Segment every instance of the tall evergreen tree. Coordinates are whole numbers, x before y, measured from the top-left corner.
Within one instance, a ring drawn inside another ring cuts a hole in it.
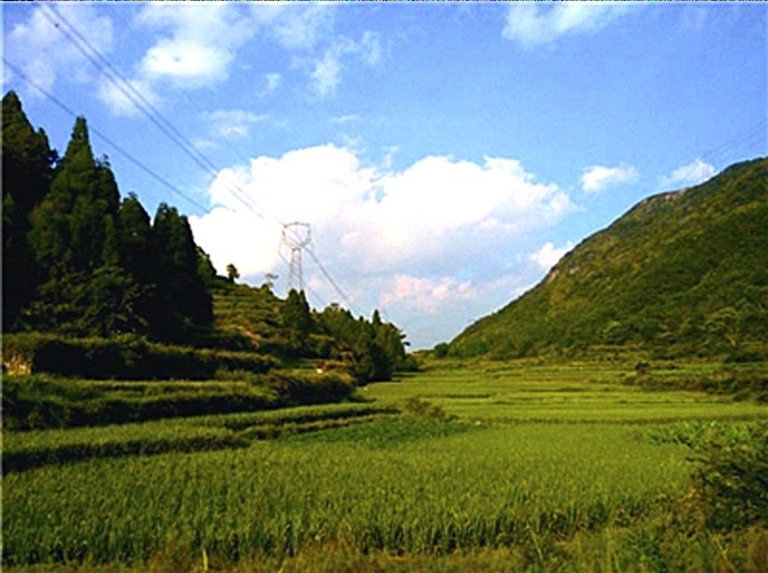
[[[95,161],[90,144],[86,121],[81,117],[76,120],[68,147],[51,183],[49,191],[32,213],[28,242],[41,270],[41,282],[27,316],[32,327],[58,331],[77,336],[107,336],[115,333],[141,331],[145,321],[136,315],[134,306],[141,293],[140,285],[120,267],[119,191],[107,160]]]
[[[308,303],[303,291],[299,291],[291,289],[286,300],[283,304],[281,311],[282,324],[285,328],[289,346],[292,352],[298,355],[304,353],[308,348],[308,337],[314,326]]]
[[[135,194],[131,193],[122,201],[118,213],[118,241],[121,265],[128,272],[140,283],[146,285],[153,284],[156,279],[157,269],[157,254],[154,247],[150,217]]]
[[[11,91],[4,96],[2,103],[2,182],[3,244],[2,268],[3,276],[3,330],[12,330],[22,309],[29,304],[37,284],[37,267],[27,243],[27,235],[30,229],[30,213],[42,200],[48,190],[52,176],[56,155],[50,148],[47,136],[41,128],[36,132],[24,113],[19,99],[15,92]]]
[[[199,256],[188,220],[174,208],[162,203],[158,208],[152,228],[154,246],[158,259],[158,269],[157,276],[159,313],[155,320],[153,333],[158,339],[178,342],[188,342],[210,329],[213,321],[213,312],[212,299],[199,272]]]
[[[49,278],[60,276],[65,272],[91,271],[103,264],[107,239],[107,226],[104,219],[116,217],[119,204],[119,194],[115,180],[107,162],[96,162],[91,149],[85,118],[79,117],[75,123],[70,141],[60,166],[50,186],[50,190],[32,216],[32,230],[30,236],[30,243],[38,261],[44,268],[49,269]]]

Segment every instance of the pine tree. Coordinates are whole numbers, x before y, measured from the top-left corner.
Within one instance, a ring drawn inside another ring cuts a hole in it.
[[[308,337],[314,327],[313,319],[310,313],[309,305],[303,291],[299,291],[291,289],[286,300],[283,304],[281,312],[282,322],[287,332],[288,344],[292,353],[299,355],[306,351],[308,347],[307,343]]]
[[[40,268],[41,283],[26,318],[32,327],[58,331],[77,336],[107,336],[118,333],[143,331],[146,321],[133,311],[142,291],[132,276],[121,267],[120,228],[118,217],[119,191],[107,160],[96,161],[92,153],[85,119],[81,117],[76,120],[67,150],[51,183],[49,191],[32,213],[28,242]]]
[[[56,156],[49,146],[48,138],[42,129],[35,131],[24,113],[19,99],[15,92],[11,91],[4,96],[2,104],[2,187],[3,243],[2,269],[3,273],[3,330],[13,330],[22,309],[29,304],[38,282],[38,269],[32,253],[27,244],[27,235],[30,229],[30,214],[48,192]]]
[[[51,184],[50,190],[32,216],[32,230],[30,236],[30,243],[38,261],[44,268],[49,269],[49,278],[56,277],[68,272],[92,271],[103,263],[107,229],[104,218],[117,216],[120,195],[107,161],[96,163],[92,153],[85,119],[79,116],[75,123],[70,141],[63,159]]]
[[[187,218],[179,215],[177,209],[162,203],[158,208],[153,224],[152,233],[154,248],[158,258],[157,287],[158,314],[153,327],[153,333],[160,340],[179,342],[189,342],[210,329],[213,321],[213,310],[212,299],[198,271],[199,267],[198,251]]]

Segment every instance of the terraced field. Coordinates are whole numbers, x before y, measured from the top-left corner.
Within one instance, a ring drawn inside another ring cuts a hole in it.
[[[700,447],[715,441],[743,449],[768,430],[768,411],[764,405],[693,391],[649,392],[632,383],[633,367],[607,364],[513,365],[435,363],[429,370],[393,383],[373,384],[357,391],[362,402],[89,428],[4,433],[3,520],[3,562],[10,569],[202,571],[661,571],[715,570],[764,571],[768,560],[768,532],[759,518],[748,527],[716,528],[706,520],[707,500],[696,480]],[[701,365],[682,365],[680,376],[700,371]],[[759,517],[765,502],[755,499]]]

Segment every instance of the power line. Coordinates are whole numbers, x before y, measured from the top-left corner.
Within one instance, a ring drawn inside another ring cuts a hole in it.
[[[356,314],[349,300],[339,286],[333,279],[321,263],[317,257],[312,249],[306,249],[306,250],[317,265],[320,270],[325,277],[334,288],[341,298],[343,302],[345,302],[348,308]]]
[[[150,168],[145,165],[130,153],[124,149],[105,134],[90,124],[88,129],[106,142],[131,162],[171,191],[202,211],[204,213],[208,213],[208,209],[178,189],[164,178]],[[28,77],[25,73],[3,56],[2,59],[6,66],[19,76],[29,85],[37,90],[68,114],[75,118],[80,116],[61,101]]]
[[[219,169],[164,117],[130,82],[62,15],[51,5],[46,6],[51,15],[43,8],[42,13],[65,37],[87,59],[141,112],[183,152],[187,155],[202,169],[213,177],[218,175]],[[281,221],[262,207],[234,182],[224,181],[228,191],[246,207],[264,220],[268,218],[282,226]]]
[[[87,59],[140,111],[178,147],[201,168],[216,178],[220,171],[213,162],[196,148],[158,109],[117,69],[59,12],[51,5],[46,5],[51,14],[42,9],[43,16],[71,42],[80,53]],[[248,209],[264,220],[270,220],[285,229],[287,225],[261,206],[237,184],[231,181],[224,181],[226,189]],[[314,253],[310,252],[321,271],[349,306],[349,302],[344,294],[319,261]]]

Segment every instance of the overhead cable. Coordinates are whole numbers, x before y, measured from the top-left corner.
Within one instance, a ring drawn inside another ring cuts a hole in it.
[[[165,187],[191,204],[199,209],[204,213],[208,213],[208,209],[186,194],[181,191],[175,186],[135,157],[94,126],[89,124],[89,130],[102,139],[127,159]],[[38,91],[64,111],[76,119],[79,115],[53,95],[29,78],[25,73],[3,56],[2,58],[5,65],[21,78],[29,85]]]

